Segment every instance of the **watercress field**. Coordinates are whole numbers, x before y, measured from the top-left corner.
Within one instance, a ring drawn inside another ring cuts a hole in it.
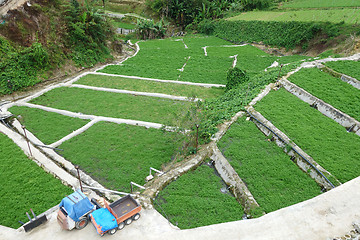
[[[185,111],[190,104],[189,102],[174,101],[166,99],[143,96],[135,96],[127,94],[122,94],[83,89],[75,88],[65,88],[56,88],[31,101],[31,103],[42,105],[59,109],[68,110],[74,112],[80,112],[86,114],[90,114],[98,116],[102,116],[128,119],[159,123],[171,125],[175,123],[175,119],[178,113]]]
[[[226,84],[226,71],[237,61],[235,65],[248,73],[249,80],[227,91],[223,88],[211,88],[106,75],[88,74],[72,84],[56,88],[30,101],[32,103],[82,114],[143,121],[176,127],[189,109],[193,110],[195,117],[189,114],[189,129],[195,129],[195,118],[206,116],[200,123],[200,137],[211,136],[215,127],[241,110],[268,85],[295,68],[308,56],[291,56],[281,57],[268,54],[251,45],[234,45],[219,38],[196,35],[170,39],[140,42],[140,51],[133,57],[118,65],[107,66],[102,72],[127,76],[134,76],[186,82]],[[61,154],[69,161],[80,166],[82,170],[107,188],[129,193],[131,181],[144,185],[150,167],[162,170],[175,160],[178,164],[190,151],[183,150],[185,136],[180,132],[171,132],[158,129],[105,122],[97,122],[84,132],[62,143],[59,147],[64,150]],[[321,193],[319,186],[295,165],[281,149],[267,139],[252,123],[240,118],[230,129],[218,145],[253,194],[263,211],[267,213],[313,197]],[[264,98],[255,107],[324,167],[343,182],[358,176],[356,170],[360,165],[353,159],[360,154],[357,147],[359,142],[357,135],[347,133],[343,128],[288,93],[281,90]],[[193,171],[186,173],[160,191],[156,201],[162,207],[154,206],[163,214],[167,213],[172,223],[183,229],[242,219],[243,209],[233,196],[220,192],[224,186],[212,168],[202,165]],[[21,115],[27,128],[46,144],[52,143],[90,122],[26,107],[13,107],[9,110],[16,115]],[[171,100],[162,98],[84,89],[74,84],[105,88],[200,98],[205,101],[195,107],[192,102]],[[334,91],[331,95],[317,86],[310,85],[305,87],[321,93],[320,99],[329,97],[329,103],[346,105],[349,99],[356,99],[355,94],[345,91],[339,93],[336,89],[346,87],[330,83],[322,74],[318,81],[330,89],[333,85]],[[279,64],[291,63],[283,67],[280,74],[280,66],[275,66],[275,61]],[[336,96],[347,97],[339,102],[334,100]],[[315,78],[312,69],[309,78]],[[184,155],[176,159],[180,151]]]
[[[245,183],[262,209],[267,213],[274,211],[279,209],[314,197],[321,193],[320,188],[316,182],[299,169],[297,165],[291,161],[289,157],[273,142],[269,141],[269,139],[259,131],[254,123],[250,121],[245,121],[245,116],[233,124],[218,144],[218,146],[240,177]]]
[[[27,223],[27,218],[25,214],[31,207],[37,215],[58,204],[61,199],[72,192],[71,188],[64,186],[61,181],[48,174],[29,158],[16,146],[14,142],[1,133],[0,134],[0,165],[2,172],[0,175],[0,181],[3,183],[0,189],[1,199],[2,206],[0,212],[1,217],[0,224],[8,227],[17,228],[21,226],[18,222],[20,220]]]
[[[161,169],[163,165],[170,162],[174,156],[180,144],[174,140],[173,133],[155,129],[129,125],[101,122],[94,125],[85,132],[63,143],[59,148],[64,149],[63,154],[65,158],[78,165],[83,170],[106,187],[117,191],[130,192],[130,181],[140,184],[144,184],[150,167]]]
[[[318,111],[283,89],[271,92],[263,100],[256,104],[255,109],[262,114],[278,128],[282,131],[301,148],[313,158],[317,162],[343,183],[359,176],[358,170],[360,166],[358,159],[360,152],[359,143],[360,145],[360,137],[352,133],[348,133],[346,129],[331,119],[324,116]]]
[[[195,97],[203,99],[214,98],[224,94],[224,88],[211,87],[211,88],[196,86],[187,85],[172,83],[159,82],[125,78],[119,77],[97,75],[95,74],[89,74],[74,83],[79,84],[92,86],[109,88],[143,92],[160,93],[172,95],[177,96],[185,96],[190,98]]]
[[[192,228],[230,221],[241,220],[244,213],[240,204],[228,193],[222,193],[220,189],[226,187],[220,178],[216,174],[214,169],[206,165],[202,165],[195,170],[190,172],[189,172],[170,184],[163,190],[158,195],[155,201],[155,208],[162,214],[166,213],[168,216],[171,223],[182,229]]]
[[[350,76],[357,79],[358,81],[360,78],[360,71],[359,73],[360,65],[360,61],[336,61],[332,62],[327,62],[325,65],[331,68],[340,73],[342,73]]]
[[[288,80],[309,92],[313,95],[332,105],[334,107],[356,119],[360,121],[360,90],[343,81],[339,78],[334,77],[316,68],[309,69],[302,69],[298,72],[290,76]]]
[[[22,120],[22,124],[31,132],[39,138],[43,143],[48,144],[55,142],[65,136],[89,122],[90,121],[86,120],[64,116],[56,113],[48,112],[38,109],[19,106],[15,106],[9,109],[11,112],[18,117],[18,119]],[[19,114],[21,117],[20,119]]]

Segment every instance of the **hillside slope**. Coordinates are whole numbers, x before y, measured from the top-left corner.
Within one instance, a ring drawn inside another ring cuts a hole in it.
[[[35,0],[26,3],[14,10],[11,10],[1,17],[0,32],[0,95],[7,94],[17,91],[27,86],[31,86],[52,76],[58,71],[65,66],[69,69],[73,69],[85,67],[90,67],[99,62],[104,62],[112,58],[110,49],[114,38],[113,30],[104,15],[103,11],[89,4],[80,3],[76,0],[69,1],[63,0]]]

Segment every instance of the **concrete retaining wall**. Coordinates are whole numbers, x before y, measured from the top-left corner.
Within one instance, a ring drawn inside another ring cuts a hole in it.
[[[308,92],[294,84],[283,78],[280,81],[281,85],[289,92],[296,96],[303,101],[309,104],[318,110],[324,115],[332,119],[349,130],[350,131],[355,133],[360,136],[360,122],[330,105],[326,103],[320,99],[312,95]]]
[[[248,215],[251,215],[251,210],[257,208],[259,206],[255,199],[245,184],[227,160],[223,155],[216,145],[214,143],[213,150],[212,148],[213,153],[210,158],[214,161],[215,168],[225,183],[229,186],[231,191],[237,200],[242,206],[244,208],[244,212]]]
[[[327,177],[332,176],[332,179],[337,179],[322,167],[299,147],[290,140],[283,132],[278,129],[269,121],[265,118],[253,108],[250,107],[246,110],[253,116],[251,119],[262,132],[267,136],[271,136],[273,141],[280,147],[290,156],[291,160],[297,164],[299,168],[305,172],[312,178],[321,186],[325,189],[329,190],[333,188],[324,177],[315,170],[311,165],[315,166],[321,173]],[[333,183],[334,185],[338,185],[341,183],[338,181]],[[303,159],[306,158],[310,163]]]
[[[360,81],[354,78],[344,74],[340,73],[337,72],[330,68],[325,66],[326,65],[322,65],[318,67],[323,71],[326,72],[335,77],[339,78],[343,81],[353,86],[358,89],[360,89]]]

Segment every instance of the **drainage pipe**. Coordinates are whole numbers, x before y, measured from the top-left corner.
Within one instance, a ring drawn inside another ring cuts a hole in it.
[[[92,189],[92,190],[96,190],[100,191],[113,193],[121,195],[130,195],[134,196],[135,195],[123,192],[116,191],[102,188],[93,187],[87,186],[83,186],[83,188]]]
[[[315,166],[306,158],[290,145],[292,150],[296,153],[302,158],[318,173],[329,183],[332,188],[336,188],[335,187],[327,177]],[[284,142],[285,142],[285,140],[281,138],[278,134],[273,131],[267,126],[260,121],[247,110],[246,111],[249,115],[263,126],[270,131],[281,140]]]

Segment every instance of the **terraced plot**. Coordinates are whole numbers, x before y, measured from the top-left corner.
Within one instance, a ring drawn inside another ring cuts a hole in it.
[[[21,226],[18,222],[20,220],[26,223],[28,220],[25,214],[31,207],[37,215],[58,204],[61,199],[72,192],[71,189],[61,184],[61,181],[48,174],[31,160],[8,138],[4,134],[0,133],[0,166],[3,171],[0,175],[0,181],[3,183],[0,188],[1,202],[0,216],[1,214],[0,224],[8,227],[17,228]]]
[[[222,88],[214,88],[216,87],[208,88],[204,87],[194,86],[179,84],[150,81],[135,79],[124,78],[120,77],[104,76],[93,74],[89,74],[74,83],[79,84],[100,87],[128,90],[135,91],[167,94],[177,96],[195,97],[203,99],[214,98],[223,94],[225,90]]]
[[[297,165],[291,161],[289,157],[274,143],[269,141],[268,138],[261,133],[253,122],[245,121],[244,117],[233,124],[218,144],[219,147],[240,177],[246,184],[249,189],[262,209],[267,213],[277,210],[314,197],[321,193],[320,188],[316,182],[299,169]]]
[[[309,69],[302,69],[298,72],[290,76],[288,80],[309,92],[313,95],[332,105],[334,107],[356,119],[360,121],[360,90],[354,87],[349,84],[344,82],[340,79],[323,72],[316,68]]]
[[[64,116],[56,113],[48,112],[39,109],[17,106],[15,106],[9,109],[10,112],[17,116],[21,115],[22,122],[28,130],[38,137],[42,142],[46,144],[50,144],[57,141],[63,137],[69,134],[73,131],[85,125],[90,121],[81,119]]]
[[[99,116],[113,117],[151,122],[171,125],[176,123],[176,118],[178,114],[184,111],[189,107],[191,103],[187,102],[174,101],[166,99],[142,96],[134,96],[126,94],[121,94],[98,91],[83,89],[62,87],[50,91],[31,101],[31,103],[47,106],[49,107]]]
[[[64,149],[63,156],[74,164],[78,164],[83,170],[107,188],[120,191],[129,192],[131,181],[141,184],[145,184],[145,179],[149,172],[150,166],[160,170],[163,165],[171,161],[179,144],[172,139],[175,133],[149,128],[119,124],[101,122],[94,125],[85,132],[63,143],[59,148]]]
[[[243,13],[237,16],[232,17],[227,20],[234,21],[242,20],[247,21],[255,21],[253,20],[262,21],[290,21],[313,22],[327,22],[338,23],[343,22],[349,24],[356,24],[360,21],[360,17],[358,13],[358,9],[354,8],[354,9],[348,8],[350,9],[342,9],[312,10],[298,10],[282,12],[280,11],[256,11]]]
[[[112,65],[108,66],[99,72],[125,75],[164,79],[169,80],[177,80],[180,73],[180,71],[176,69],[181,69],[185,62],[188,56],[184,49],[184,44],[180,41],[176,41],[173,39],[166,39],[162,40],[152,40],[144,42],[139,42],[140,50],[136,56],[129,59],[120,65]]]
[[[270,55],[250,45],[244,46],[225,47],[233,44],[215,37],[185,37],[181,39],[165,40],[155,40],[140,44],[141,49],[138,55],[126,61],[121,65],[113,66],[109,66],[99,72],[155,78],[202,83],[207,83],[226,84],[226,74],[228,70],[232,65],[234,61],[234,57],[230,58],[232,56],[237,55],[237,66],[251,74],[255,74],[270,66],[276,60],[282,63],[297,61],[306,57],[299,56],[282,58]],[[180,58],[173,58],[173,54],[180,54]]]
[[[291,0],[293,1],[285,2],[282,4],[282,8],[325,8],[344,7],[360,7],[360,2],[355,0],[344,0],[340,1],[336,0]]]
[[[357,159],[360,154],[360,138],[353,133],[349,133],[340,125],[331,119],[324,116],[318,111],[310,107],[295,96],[282,89],[267,95],[263,100],[256,104],[255,108],[277,127],[282,131],[317,162],[343,183],[359,176],[360,163]]]
[[[184,229],[192,228],[230,221],[241,220],[244,214],[242,207],[230,193],[222,193],[221,189],[225,187],[221,179],[215,174],[215,170],[206,165],[202,165],[195,170],[187,173],[168,185],[165,189],[160,192],[155,201],[154,205],[159,212],[164,214],[164,212],[167,214],[172,224],[177,225],[179,228]]]
[[[358,80],[360,80],[360,70],[359,72],[360,66],[360,61],[335,61],[333,62],[327,62],[325,65],[331,68],[340,73],[342,73],[357,79]]]

